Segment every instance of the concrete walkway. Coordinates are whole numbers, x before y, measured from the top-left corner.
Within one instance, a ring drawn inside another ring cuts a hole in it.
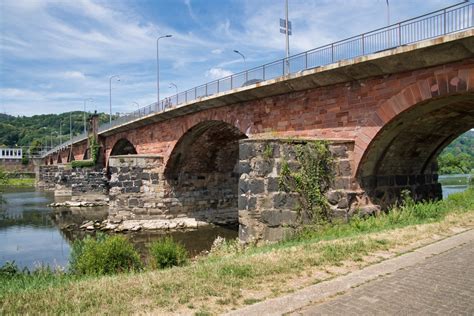
[[[290,295],[265,301],[230,313],[230,315],[280,315],[284,314],[299,315],[378,315],[423,314],[446,315],[453,314],[474,315],[474,230],[469,230],[395,258],[387,260],[352,273],[301,290]]]

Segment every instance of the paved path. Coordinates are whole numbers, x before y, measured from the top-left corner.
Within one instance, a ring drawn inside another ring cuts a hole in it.
[[[365,284],[327,302],[306,307],[290,315],[411,315],[415,314],[432,315],[474,315],[474,241],[463,245],[427,259],[422,263],[397,271],[390,275]]]
[[[261,316],[289,314],[294,315],[386,315],[395,314],[399,315],[424,314],[447,315],[451,314],[474,315],[474,230],[469,230],[464,232],[396,257],[337,278],[304,288],[292,294],[268,300],[228,313],[228,315],[252,315]]]

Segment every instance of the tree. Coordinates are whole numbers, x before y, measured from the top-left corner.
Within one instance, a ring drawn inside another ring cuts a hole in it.
[[[474,170],[474,157],[469,155],[465,153],[461,153],[457,155],[451,153],[447,153],[442,155],[438,158],[439,170],[440,174],[452,174],[461,173],[463,174],[470,173],[473,168]]]

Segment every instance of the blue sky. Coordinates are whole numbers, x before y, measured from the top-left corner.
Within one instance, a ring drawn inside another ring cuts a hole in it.
[[[94,102],[88,104],[88,109],[109,112],[109,76],[119,74],[122,81],[113,83],[113,112],[128,112],[136,109],[135,101],[142,107],[156,100],[156,37],[171,33],[173,37],[160,40],[160,92],[162,97],[174,94],[175,88],[169,86],[172,81],[181,91],[244,69],[243,59],[232,51],[237,49],[246,55],[248,67],[257,66],[285,56],[285,38],[279,31],[279,18],[284,16],[284,0],[115,0],[111,1],[77,0],[0,0],[0,112],[15,115],[29,115],[82,110],[84,98],[93,98]],[[294,54],[386,25],[386,0],[289,0],[289,18],[293,24],[293,35],[290,39],[290,52]],[[390,0],[392,23],[461,2],[451,0]]]

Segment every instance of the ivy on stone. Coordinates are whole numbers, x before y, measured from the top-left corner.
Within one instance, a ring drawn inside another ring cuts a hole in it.
[[[285,160],[282,164],[280,183],[280,188],[287,192],[295,192],[299,194],[299,207],[298,211],[315,222],[326,222],[330,220],[329,205],[325,193],[329,190],[334,178],[334,160],[329,148],[329,144],[325,141],[310,141],[304,144],[298,144],[294,145],[294,150],[296,154],[296,159],[299,164],[299,168],[291,168],[289,163]]]

